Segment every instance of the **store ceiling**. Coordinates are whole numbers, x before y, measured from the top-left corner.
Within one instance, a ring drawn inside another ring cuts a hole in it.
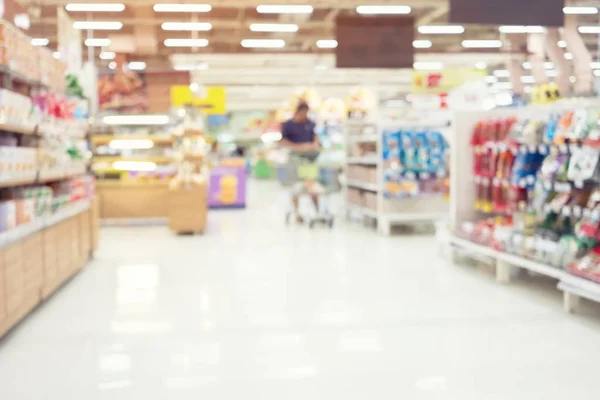
[[[106,67],[110,61],[97,58],[101,50],[126,52],[130,61],[145,61],[149,70],[168,70],[174,68],[197,68],[191,75],[198,84],[227,86],[230,104],[248,104],[248,99],[253,99],[253,105],[277,106],[285,93],[298,86],[318,86],[325,96],[343,94],[351,85],[368,84],[376,88],[384,98],[408,92],[409,71],[371,70],[340,70],[334,68],[333,50],[317,48],[317,40],[334,39],[335,18],[339,15],[356,13],[356,5],[373,3],[365,0],[283,0],[272,2],[262,0],[225,0],[203,1],[213,7],[207,13],[157,12],[152,8],[157,1],[143,0],[120,0],[126,5],[123,12],[69,12],[75,21],[110,21],[123,23],[122,29],[115,31],[92,31],[95,38],[109,38],[113,41],[108,48],[93,48],[98,65]],[[478,62],[485,62],[491,65],[505,62],[510,55],[500,50],[472,51],[466,53],[461,44],[464,39],[498,39],[500,35],[496,26],[467,25],[461,35],[417,35],[416,39],[432,41],[431,48],[417,50],[416,61],[438,61],[445,65],[472,67]],[[76,0],[25,0],[32,15],[31,36],[49,38],[51,47],[56,47],[56,9]],[[411,14],[419,25],[447,23],[448,0],[404,0],[400,1],[378,0],[377,5],[402,3],[412,8]],[[314,8],[311,14],[265,14],[257,12],[257,5],[266,4],[310,4]],[[253,32],[248,28],[254,23],[286,23],[298,25],[298,33],[265,33]],[[213,25],[210,31],[192,32],[163,30],[161,26],[166,22],[207,22]],[[244,39],[285,39],[285,48],[269,50],[243,48],[240,43]],[[164,46],[165,39],[180,39],[200,38],[209,40],[209,46],[202,48],[180,48]],[[599,15],[580,15],[581,24],[598,25]],[[586,35],[587,47],[596,54],[598,35]],[[599,1],[578,1],[579,5],[600,5]],[[160,0],[164,3],[175,3],[184,1]]]

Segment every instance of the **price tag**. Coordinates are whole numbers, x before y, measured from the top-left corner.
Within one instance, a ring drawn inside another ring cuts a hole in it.
[[[548,150],[547,146],[542,144],[543,145],[539,145],[538,150],[538,152],[542,155],[546,155],[548,151]]]
[[[518,183],[519,187],[524,188],[526,187],[526,180],[525,178],[521,178]]]
[[[571,207],[567,206],[566,206],[562,208],[561,214],[564,216],[570,216],[571,214]]]
[[[568,153],[569,149],[567,145],[565,144],[561,144],[559,148],[560,152],[564,154]]]
[[[582,189],[584,186],[584,182],[579,180],[574,182],[574,186],[579,189]]]
[[[529,149],[529,153],[536,153],[537,151],[537,150],[536,146],[532,145],[530,145],[528,149]]]
[[[535,183],[535,177],[532,175],[528,175],[526,179],[527,183],[531,185]]]
[[[507,144],[503,142],[499,142],[501,143],[498,143],[498,147],[501,152],[503,152],[507,150],[508,148]]]
[[[584,208],[583,211],[583,217],[586,218],[590,218],[591,214],[591,210],[586,208]]]
[[[527,154],[528,152],[527,146],[523,145],[521,145],[519,149],[520,149],[521,154]]]
[[[582,209],[581,207],[576,205],[572,207],[572,213],[576,218],[580,218],[582,214]]]

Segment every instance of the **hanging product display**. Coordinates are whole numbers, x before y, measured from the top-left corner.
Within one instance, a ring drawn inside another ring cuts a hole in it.
[[[600,282],[600,143],[599,107],[584,107],[579,109],[551,113],[543,118],[516,118],[512,117],[482,121],[477,124],[471,139],[475,193],[474,207],[483,217],[475,220],[462,222],[457,228],[456,234],[471,241],[555,267]]]

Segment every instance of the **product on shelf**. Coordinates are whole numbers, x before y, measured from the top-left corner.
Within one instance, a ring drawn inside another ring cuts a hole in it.
[[[443,193],[445,189],[445,180],[448,175],[448,168],[446,160],[446,155],[448,148],[447,142],[441,133],[434,129],[425,129],[405,130],[386,130],[383,134],[383,155],[384,197],[389,198],[406,198]]]
[[[531,118],[484,121],[478,123],[472,135],[473,171],[476,197],[474,208],[486,216],[479,220],[463,222],[456,230],[456,235],[487,246],[569,271],[575,274],[600,282],[600,148],[598,144],[600,107],[583,107],[558,113],[554,111],[545,118]]]

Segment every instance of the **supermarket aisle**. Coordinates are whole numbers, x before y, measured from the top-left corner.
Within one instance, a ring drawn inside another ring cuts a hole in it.
[[[535,295],[531,290],[499,286],[479,275],[450,265],[435,257],[432,239],[425,236],[385,238],[355,227],[339,226],[334,230],[285,229],[274,184],[253,184],[251,207],[248,211],[213,212],[210,219],[211,232],[204,237],[174,237],[163,228],[107,229],[103,231],[103,245],[94,264],[56,295],[0,344],[0,398],[7,399],[240,399],[444,399],[469,400],[492,399],[594,399],[600,388],[595,367],[600,356],[600,319],[564,315],[557,300]]]

